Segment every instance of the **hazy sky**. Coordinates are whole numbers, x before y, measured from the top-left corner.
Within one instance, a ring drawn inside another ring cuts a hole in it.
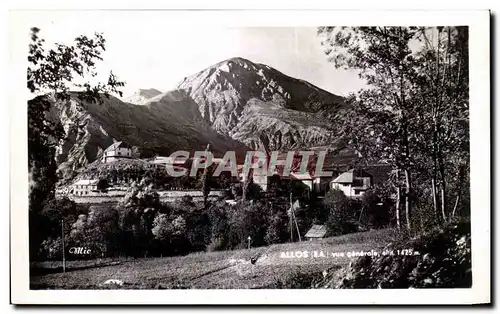
[[[161,15],[148,16],[137,19],[124,18],[119,16],[111,18],[94,17],[89,22],[89,15],[76,12],[69,14],[38,15],[30,22],[41,29],[40,35],[50,42],[69,42],[75,37],[81,34],[92,35],[95,31],[104,33],[107,43],[103,62],[99,64],[99,69],[106,74],[110,69],[122,80],[126,82],[124,97],[128,96],[141,88],[154,88],[164,91],[172,89],[184,78],[220,61],[233,57],[242,57],[257,63],[264,63],[288,75],[305,80],[335,94],[344,95],[357,90],[364,85],[355,72],[336,69],[327,60],[314,27],[227,27],[220,25],[209,25],[205,26],[185,24],[173,25],[164,20]]]

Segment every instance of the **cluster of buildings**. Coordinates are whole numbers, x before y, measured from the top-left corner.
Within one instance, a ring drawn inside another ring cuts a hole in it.
[[[391,169],[389,165],[384,164],[372,165],[361,169],[349,168],[349,164],[338,165],[325,170],[333,170],[334,175],[330,177],[316,176],[308,172],[302,173],[292,171],[289,175],[284,176],[279,174],[279,167],[277,173],[282,180],[292,180],[300,182],[311,191],[321,194],[331,189],[337,189],[341,191],[349,198],[358,198],[362,196],[367,189],[388,179],[388,176]],[[133,152],[133,147],[123,142],[115,142],[105,150],[100,158],[101,162],[106,163],[126,159],[139,158]],[[97,184],[98,180],[79,180],[72,185],[70,190],[73,195],[82,196],[90,195],[98,193]],[[189,158],[175,158],[158,156],[145,161],[159,165],[170,165],[174,167],[183,168]],[[253,174],[253,182],[261,187],[263,191],[267,191],[270,180],[270,176],[265,175]],[[243,166],[239,166],[239,181],[244,181],[245,179],[240,171]],[[217,158],[213,160],[214,164],[222,161]]]

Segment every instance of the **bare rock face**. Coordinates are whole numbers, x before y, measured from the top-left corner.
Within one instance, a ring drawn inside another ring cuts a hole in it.
[[[254,141],[261,133],[269,138],[271,149],[280,149],[328,144],[327,128],[334,128],[324,118],[324,113],[336,113],[342,110],[342,98],[327,92],[304,81],[290,77],[266,65],[257,64],[242,58],[233,58],[219,63],[183,80],[177,87],[187,91],[193,100],[198,104],[201,115],[214,129],[222,134],[227,135],[254,148],[259,145]]]
[[[232,138],[241,142],[254,149],[259,149],[264,143],[271,150],[295,149],[331,143],[334,141],[331,138],[327,123],[317,113],[304,112],[283,108],[274,102],[266,102],[253,98],[248,101],[235,126],[229,133]]]
[[[61,123],[65,132],[65,137],[59,146],[56,157],[59,167],[59,173],[62,178],[69,178],[75,175],[78,170],[96,160],[106,148],[116,141],[122,141],[132,146],[137,146],[142,157],[148,157],[154,154],[167,155],[179,149],[190,151],[203,150],[209,142],[214,154],[223,154],[226,150],[246,151],[244,145],[214,131],[199,113],[197,104],[187,95],[182,91],[177,90],[166,93],[156,97],[143,106],[139,106],[123,102],[115,97],[104,98],[102,103],[88,103],[80,101],[75,92],[69,102],[59,102],[53,103],[50,114],[53,119]]]

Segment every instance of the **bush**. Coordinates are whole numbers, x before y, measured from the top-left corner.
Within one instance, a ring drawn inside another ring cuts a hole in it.
[[[155,218],[153,223],[153,227],[151,231],[154,236],[156,240],[158,240],[167,253],[171,253],[182,252],[186,251],[187,247],[186,238],[186,222],[183,216],[178,216],[172,219],[171,219],[165,214],[158,214]]]
[[[59,237],[55,239],[49,238],[43,241],[40,246],[39,253],[39,258],[43,260],[49,260],[60,259],[62,256],[62,239]]]
[[[329,235],[339,235],[354,232],[357,230],[357,226],[356,211],[354,206],[341,190],[330,190],[327,194],[324,200],[324,204],[329,210],[329,216],[326,224]]]
[[[390,212],[390,208],[388,204],[382,202],[382,198],[373,190],[367,190],[363,195],[361,201],[362,205],[362,209],[363,215],[362,214],[363,221],[367,226],[375,228],[379,228],[386,227],[390,223],[391,217]]]
[[[209,245],[207,246],[207,250],[208,252],[221,251],[226,250],[227,243],[226,242],[224,238],[220,237],[213,237]]]
[[[287,217],[279,215],[280,214],[276,214],[270,219],[268,227],[266,232],[265,239],[266,244],[272,244],[281,243],[286,240],[288,235],[287,230]]]
[[[238,204],[239,208],[234,208],[229,217],[230,235],[229,241],[232,248],[243,248],[247,246],[247,237],[252,237],[252,246],[260,246],[265,244],[265,238],[268,222],[268,217],[269,213],[265,206],[262,206],[256,203],[250,202],[241,202]]]

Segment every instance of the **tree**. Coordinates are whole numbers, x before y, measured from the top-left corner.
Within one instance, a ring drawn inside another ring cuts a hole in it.
[[[289,235],[287,231],[287,220],[288,222],[287,216],[279,213],[275,213],[270,219],[267,230],[266,229],[265,240],[266,244],[269,245],[277,243],[281,243],[285,241]]]
[[[343,132],[350,142],[367,159],[381,159],[393,165],[395,174],[393,181],[396,191],[396,215],[399,222],[399,204],[402,199],[405,203],[407,228],[411,231],[412,204],[419,193],[430,190],[436,220],[441,223],[447,220],[459,203],[465,183],[468,179],[469,148],[468,91],[468,32],[466,27],[321,27],[318,32],[323,36],[327,54],[337,67],[347,67],[357,69],[368,84],[368,88],[350,97],[347,102],[352,110],[345,116]],[[456,200],[452,210],[448,200],[450,185],[456,189]],[[417,180],[421,184],[427,183],[431,188],[416,187]],[[417,194],[414,188],[420,189]]]
[[[361,197],[362,207],[362,212],[360,215],[360,220],[366,221],[368,225],[377,228],[385,227],[390,223],[389,210],[388,204],[382,201],[382,198],[377,194],[375,190],[371,189],[365,192]]]
[[[105,178],[100,178],[97,183],[97,188],[100,192],[105,193],[106,193],[108,188],[109,188],[109,184],[107,179]]]
[[[398,189],[403,182],[407,227],[411,231],[411,216],[413,149],[415,135],[411,133],[415,112],[415,71],[416,63],[410,44],[416,37],[418,30],[414,27],[320,27],[318,31],[324,38],[325,51],[335,66],[359,70],[360,76],[369,84],[369,88],[361,91],[356,95],[351,97],[348,102],[353,108],[352,112],[344,119],[345,125],[344,130],[351,140],[351,144],[367,158],[373,157],[387,161],[394,166],[398,175],[396,184]],[[401,183],[399,178],[400,171],[404,179]]]
[[[27,76],[27,88],[36,97],[28,101],[28,165],[30,186],[29,195],[30,221],[30,249],[36,249],[41,240],[38,236],[39,222],[38,214],[46,201],[54,198],[55,184],[57,180],[55,155],[57,145],[65,135],[60,123],[51,119],[49,114],[53,101],[68,102],[74,94],[70,92],[71,87],[82,90],[77,95],[78,100],[92,102],[100,101],[102,95],[107,96],[111,93],[122,93],[117,89],[125,85],[111,72],[107,82],[93,85],[88,82],[80,84],[74,83],[77,78],[88,79],[97,75],[96,62],[102,60],[102,53],[105,49],[105,40],[102,34],[96,34],[92,39],[85,36],[80,36],[75,39],[74,45],[56,44],[54,48],[48,48],[44,40],[39,36],[40,30],[34,26],[31,30],[31,41],[29,45]]]
[[[207,248],[208,251],[215,251],[228,249],[229,235],[230,226],[229,223],[229,212],[224,203],[222,202],[214,204],[210,208],[208,212],[208,216],[210,224],[210,242]]]
[[[338,235],[348,233],[355,231],[356,213],[355,209],[352,205],[349,200],[342,191],[333,189],[329,191],[325,197],[324,201],[325,207],[329,209],[329,215],[326,223],[329,234],[334,235]]]
[[[117,89],[124,86],[123,82],[119,81],[111,71],[107,83],[99,83],[93,87],[89,82],[80,84],[74,83],[78,78],[85,79],[97,76],[96,62],[102,60],[102,54],[105,50],[105,40],[102,34],[96,33],[94,39],[83,36],[76,37],[74,45],[57,44],[51,50],[46,47],[45,40],[39,36],[40,30],[34,26],[31,30],[31,40],[29,48],[27,75],[27,87],[32,94],[45,96],[36,97],[28,102],[28,119],[29,171],[42,165],[46,166],[48,161],[43,158],[45,153],[50,153],[46,156],[53,158],[54,149],[63,137],[64,133],[59,123],[50,119],[47,113],[51,109],[52,101],[69,101],[72,95],[70,88],[76,88],[82,90],[77,95],[78,100],[92,102],[102,101],[102,96],[109,97],[111,93],[123,94]],[[31,178],[37,182],[41,182],[39,176]]]
[[[235,199],[242,197],[243,193],[242,183],[232,183],[230,189],[231,189],[231,193]]]
[[[246,247],[247,243],[247,239],[250,235],[253,245],[257,246],[265,244],[265,238],[269,216],[269,212],[263,204],[251,203],[247,201],[243,201],[238,204],[240,207],[233,210],[230,214],[229,221],[231,238],[230,242],[233,247]]]
[[[457,177],[459,182],[455,182],[458,203],[461,193],[469,161],[469,125],[468,118],[469,114],[468,95],[469,91],[468,68],[468,32],[466,27],[420,27],[418,34],[424,48],[416,54],[416,60],[419,64],[417,82],[421,110],[418,113],[418,131],[419,137],[417,143],[422,156],[420,162],[423,168],[429,169],[434,211],[438,221],[446,221],[451,213],[448,203],[448,182]]]
[[[185,251],[186,231],[186,221],[182,216],[178,216],[173,219],[169,219],[166,214],[158,214],[155,218],[153,224],[152,233],[155,237],[158,240],[165,246],[169,248],[173,252]]]
[[[213,168],[214,167],[205,165],[202,175],[200,179],[202,187],[201,188],[203,195],[203,200],[204,208],[207,209],[207,202],[210,191],[210,185],[211,177],[213,172]],[[209,145],[208,143],[205,151],[205,155],[207,153],[210,147],[210,143]]]
[[[85,212],[74,203],[74,202],[67,198],[62,198],[60,199],[53,199],[47,202],[39,214],[39,221],[41,225],[38,230],[38,238],[44,239],[51,237],[55,238],[61,236],[61,221],[64,220],[65,224],[65,229],[66,237],[69,233],[71,224],[76,221],[78,216]]]
[[[250,168],[246,177],[243,183],[242,192],[242,200],[244,201],[248,199],[249,197],[250,191],[253,184],[253,168]]]
[[[101,206],[91,206],[88,215],[80,215],[77,220],[72,226],[70,237],[71,240],[80,245],[84,245],[91,248],[93,252],[98,252],[105,256],[111,256],[118,251],[120,227],[119,226],[119,214],[117,210],[113,208],[109,208]]]

